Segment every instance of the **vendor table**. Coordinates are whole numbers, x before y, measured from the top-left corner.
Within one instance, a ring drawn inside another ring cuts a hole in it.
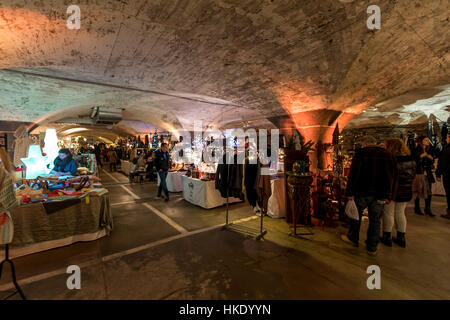
[[[100,194],[91,193],[83,198],[47,203],[36,203],[24,205],[14,208],[11,212],[14,223],[14,236],[13,241],[10,245],[10,253],[11,257],[16,257],[64,246],[80,241],[92,241],[109,234],[113,228],[113,221],[110,206],[109,192],[103,188]]]
[[[131,169],[131,164],[133,164],[129,161],[125,160],[121,160],[121,171],[127,176],[129,176]]]
[[[205,181],[185,176],[182,176],[183,186],[183,196],[186,201],[204,208],[208,209],[221,206],[226,203],[226,198],[222,198],[220,192],[215,189],[215,181]],[[241,200],[236,198],[230,197],[229,199],[229,203],[237,202],[241,202]]]
[[[270,179],[271,187],[271,195],[268,201],[268,206],[267,215],[273,218],[281,218],[286,217],[286,183],[284,178]]]
[[[169,171],[166,180],[166,184],[169,192],[182,192],[183,190],[183,185],[182,178],[186,173],[186,171]],[[158,187],[160,183],[160,178],[158,174]]]

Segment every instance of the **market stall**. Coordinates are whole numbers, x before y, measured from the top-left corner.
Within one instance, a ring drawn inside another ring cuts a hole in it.
[[[169,192],[181,192],[183,191],[183,187],[182,176],[186,175],[186,171],[169,171],[167,175],[166,182],[167,187]],[[158,186],[160,183],[160,178],[158,174]]]
[[[15,191],[16,200],[19,205],[10,211],[14,225],[14,237],[10,246],[11,256],[16,257],[38,252],[66,245],[80,241],[91,241],[109,234],[114,226],[110,210],[109,193],[103,186],[98,177],[91,175],[72,176],[44,175],[31,179],[19,179]]]
[[[67,245],[80,241],[91,241],[110,234],[114,225],[110,208],[109,192],[105,189],[96,189],[82,194],[82,196],[61,198],[51,202],[39,202],[21,205],[12,210],[11,214],[14,222],[14,236],[13,241],[10,246],[10,253],[12,257],[22,256]]]
[[[204,208],[208,209],[218,207],[223,205],[226,203],[226,199],[221,197],[221,195],[219,191],[215,189],[215,181],[206,181],[195,178],[184,176],[182,176],[183,188],[183,196],[185,200],[191,203]],[[241,202],[240,199],[229,197],[229,203],[237,202]]]

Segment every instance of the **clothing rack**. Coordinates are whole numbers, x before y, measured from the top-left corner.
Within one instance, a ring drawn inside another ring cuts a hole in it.
[[[239,225],[229,221],[229,188],[227,188],[226,207],[226,222],[222,229],[230,230],[253,237],[255,240],[259,240],[263,238],[266,233],[267,235],[267,230],[263,230],[263,218],[265,213],[261,207],[261,211],[260,228],[258,229]],[[227,182],[229,182],[230,174],[230,169],[227,172],[228,177]]]
[[[19,294],[23,300],[27,300],[23,292],[17,282],[14,265],[13,261],[9,258],[9,245],[5,243],[5,258],[4,260],[0,262],[0,278],[1,280],[2,270],[4,265],[7,261],[9,263],[11,267],[12,279],[14,285],[16,289],[17,290],[13,293],[2,299],[2,300],[6,300],[8,299],[17,293],[19,293]]]

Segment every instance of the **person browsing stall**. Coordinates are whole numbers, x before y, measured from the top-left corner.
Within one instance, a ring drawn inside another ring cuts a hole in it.
[[[156,151],[155,154],[154,164],[157,170],[160,179],[160,183],[158,187],[158,191],[157,198],[161,198],[163,189],[166,196],[164,201],[169,201],[169,194],[166,183],[166,178],[168,174],[168,171],[170,167],[170,160],[168,151],[168,147],[167,143],[162,143],[161,149]]]
[[[51,174],[64,175],[75,175],[77,171],[77,166],[74,160],[73,160],[71,152],[67,148],[59,149],[59,153],[58,157],[54,160],[54,167],[51,172]]]

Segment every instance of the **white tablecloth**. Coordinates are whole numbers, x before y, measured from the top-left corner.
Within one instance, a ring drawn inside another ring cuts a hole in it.
[[[182,176],[186,175],[186,171],[174,171],[172,172],[168,172],[168,174],[166,180],[167,187],[169,192],[182,192],[183,190]],[[160,183],[160,178],[158,173],[158,187]]]
[[[121,160],[121,168],[122,172],[123,172],[128,176],[130,174],[131,166],[132,163],[129,161],[125,160]]]
[[[191,178],[186,176],[182,176],[183,188],[183,196],[186,201],[204,208],[208,209],[221,206],[226,203],[226,198],[222,198],[220,192],[215,189],[215,181],[204,181],[197,179]],[[240,199],[229,197],[229,203],[238,202],[242,201]]]
[[[285,178],[275,179],[271,180],[271,190],[272,194],[268,201],[268,210],[267,215],[273,218],[281,218],[286,217],[286,193]]]

